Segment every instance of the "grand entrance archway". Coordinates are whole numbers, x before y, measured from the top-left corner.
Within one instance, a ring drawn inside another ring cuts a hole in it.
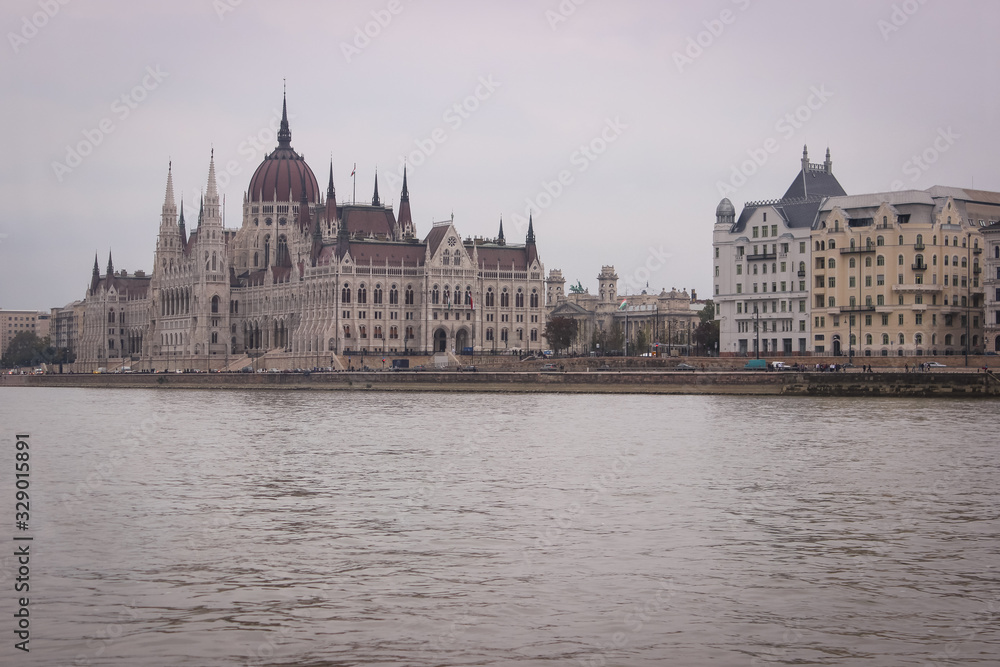
[[[464,328],[457,332],[455,342],[456,351],[459,355],[464,353],[465,348],[469,347],[469,338],[467,330]]]
[[[835,336],[833,340],[833,356],[841,356],[842,354],[841,341],[839,336]]]
[[[435,331],[434,338],[434,351],[440,353],[447,351],[447,334],[444,329],[439,329]]]

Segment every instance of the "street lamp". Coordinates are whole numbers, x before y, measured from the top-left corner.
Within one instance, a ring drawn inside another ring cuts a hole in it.
[[[760,344],[759,343],[759,318],[758,305],[754,304],[754,311],[755,321],[754,323],[756,339],[755,342],[755,358],[759,359]]]

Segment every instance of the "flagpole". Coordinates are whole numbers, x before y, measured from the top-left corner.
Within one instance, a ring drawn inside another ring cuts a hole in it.
[[[356,162],[352,171],[352,181],[353,185],[352,200],[352,204],[356,202]]]

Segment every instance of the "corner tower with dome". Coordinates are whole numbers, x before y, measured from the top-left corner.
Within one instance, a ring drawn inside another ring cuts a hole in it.
[[[754,356],[759,349],[759,355],[807,354],[813,351],[810,293],[810,238],[812,226],[825,198],[846,194],[834,175],[829,148],[823,163],[809,163],[808,148],[804,147],[799,171],[781,198],[747,203],[737,218],[734,204],[727,198],[722,199],[717,208],[713,236],[713,298],[720,327],[719,354],[723,356]]]
[[[338,203],[332,160],[325,194],[303,156],[294,150],[284,99],[277,145],[255,171],[244,194],[240,228],[225,229],[221,215],[213,154],[196,224],[189,232],[182,207],[177,211],[169,165],[152,275],[113,273],[101,277],[96,263],[85,303],[85,336],[78,351],[78,367],[84,370],[130,366],[137,370],[272,368],[359,367],[393,355],[446,354],[456,363],[463,353],[537,351],[544,349],[545,304],[544,275],[531,222],[523,244],[509,244],[504,237],[460,236],[453,217],[432,224],[421,241],[411,213],[409,184],[405,170],[398,210],[381,202],[376,174],[371,202]]]

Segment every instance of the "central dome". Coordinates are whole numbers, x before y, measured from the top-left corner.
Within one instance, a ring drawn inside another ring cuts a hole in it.
[[[278,147],[267,155],[254,174],[249,185],[248,195],[250,202],[298,202],[302,200],[304,183],[306,199],[312,203],[319,203],[319,186],[314,174],[302,157],[290,146],[291,134],[288,124],[286,106],[284,100],[281,124],[278,133]]]

